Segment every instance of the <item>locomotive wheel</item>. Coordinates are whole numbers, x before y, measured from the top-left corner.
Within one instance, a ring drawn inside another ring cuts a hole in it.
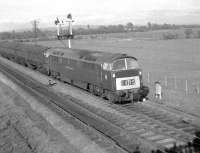
[[[94,89],[93,85],[89,84],[89,86],[88,90],[90,93],[94,93]]]
[[[103,89],[99,88],[98,87],[91,84],[90,85],[89,83],[87,88],[89,92],[97,96],[99,96],[103,98],[107,97],[106,96],[104,93]]]
[[[112,103],[115,103],[115,97],[113,93],[109,92],[108,93],[108,97],[107,95],[108,100]]]
[[[27,67],[28,67],[28,65],[25,61],[24,66]]]
[[[51,72],[52,71],[48,70],[48,76],[51,76]]]
[[[100,96],[101,96],[101,98],[105,99],[106,97],[105,91],[102,89],[102,92]]]

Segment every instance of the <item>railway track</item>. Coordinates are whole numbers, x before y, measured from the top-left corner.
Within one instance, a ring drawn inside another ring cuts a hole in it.
[[[140,105],[136,104],[135,105],[129,104],[122,106],[126,109],[137,114],[140,116],[138,120],[140,121],[141,119],[141,124],[149,124],[151,128],[156,128],[156,131],[160,131],[162,135],[169,135],[175,139],[181,142],[184,142],[191,141],[195,138],[195,132],[199,130],[199,127],[195,125],[189,123],[175,116],[169,112],[158,110],[155,111],[155,108],[151,108],[144,105]],[[165,137],[159,139],[158,143],[166,142],[164,141]],[[173,139],[172,139],[169,144],[170,145],[172,145],[173,141]]]
[[[143,104],[145,105],[141,105],[135,104],[136,105],[128,104],[123,106],[129,110],[133,111],[137,113],[142,114],[160,122],[165,123],[166,125],[174,127],[176,129],[188,134],[189,135],[194,135],[196,131],[200,129],[200,127],[197,125],[195,125],[184,119],[184,116],[180,116],[175,114],[172,113],[174,112],[167,111],[161,108],[160,109],[155,111],[155,107],[148,107],[150,106]]]
[[[167,117],[163,114],[156,114],[157,116],[156,117],[154,112],[146,114],[144,114],[144,110],[142,110],[140,105],[130,104],[127,105],[122,107],[121,106],[113,105],[107,106],[116,110],[122,114],[125,114],[121,116],[120,117],[115,114],[106,111],[102,112],[98,111],[98,108],[95,108],[91,106],[85,105],[86,108],[91,111],[105,118],[117,126],[122,128],[130,133],[147,141],[161,148],[172,148],[175,143],[178,145],[184,145],[196,138],[194,134],[194,133],[198,128],[196,127],[183,122],[184,123],[177,122],[176,119]],[[145,113],[150,111],[151,110],[146,110]],[[137,110],[132,109],[136,107]],[[139,110],[136,106],[138,106]]]
[[[0,62],[0,70],[17,84],[37,98],[39,97],[39,101],[43,102],[44,104],[53,106],[53,108],[60,112],[59,109],[70,114],[81,122],[99,132],[107,141],[101,144],[101,146],[107,147],[110,152],[117,153],[130,153],[134,152],[137,146],[141,144],[140,151],[147,153],[151,151],[151,150],[155,150],[159,148],[159,147],[132,134],[122,128],[117,126],[108,120],[107,121],[108,116],[106,117],[102,117],[86,108],[81,105],[80,101],[79,101],[72,97],[59,97],[56,93],[52,92],[50,88],[32,79],[28,76],[20,72],[15,69],[13,69],[7,65],[3,65]],[[98,143],[102,143],[98,139],[91,138]],[[163,147],[159,149],[164,149]]]
[[[24,89],[30,94],[35,97],[35,98],[60,115],[68,122],[72,124],[79,129],[85,134],[89,136],[89,138],[97,144],[106,150],[106,152],[111,153],[128,153],[129,151],[117,144],[111,139],[102,133],[102,131],[97,130],[91,126],[91,125],[96,124],[95,127],[96,126],[100,126],[94,122],[98,119],[98,117],[91,113],[86,110],[85,110],[78,106],[74,107],[73,105],[70,105],[69,101],[61,98],[52,93],[50,93],[46,87],[43,87],[39,84],[33,80],[29,79],[25,76],[14,70],[8,69],[9,68],[1,63],[0,64],[0,71],[15,82],[18,85]],[[99,124],[104,125],[103,121],[102,120]],[[67,107],[64,102],[68,103]],[[99,121],[101,120],[100,118]]]
[[[121,114],[119,116],[115,113],[100,109],[91,105],[85,103],[70,96],[65,96],[61,97],[54,93],[48,88],[32,80],[28,76],[24,76],[18,72],[14,72],[12,69],[9,73],[18,78],[18,80],[23,80],[23,83],[29,86],[32,90],[36,91],[46,99],[50,103],[52,103],[58,107],[71,114],[82,122],[98,131],[103,135],[113,142],[118,147],[125,152],[132,152],[135,150],[136,146],[141,145],[141,150],[146,153],[158,149],[164,152],[165,148],[171,148],[174,144],[174,143],[183,145],[195,138],[194,131],[198,128],[192,125],[187,125],[183,123],[179,124],[175,119],[163,114],[156,110],[152,111],[149,109],[145,109],[140,105],[127,104],[122,107],[114,104],[108,104],[107,106]],[[6,67],[1,65],[1,67],[5,69]]]

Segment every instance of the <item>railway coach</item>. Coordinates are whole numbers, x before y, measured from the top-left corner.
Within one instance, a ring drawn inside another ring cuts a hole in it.
[[[13,61],[22,65],[30,67],[30,68],[39,70],[42,72],[46,71],[45,70],[45,60],[44,51],[48,49],[47,47],[39,46],[37,45],[25,44],[14,42],[0,42],[0,52],[1,56]]]

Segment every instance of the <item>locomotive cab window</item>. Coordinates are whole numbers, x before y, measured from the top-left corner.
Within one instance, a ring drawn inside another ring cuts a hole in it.
[[[105,70],[110,71],[112,66],[111,65],[110,63],[103,63],[103,70]]]
[[[126,61],[127,69],[138,69],[139,68],[139,64],[138,63],[135,59],[131,58],[126,58],[125,61]]]
[[[112,69],[112,70],[116,71],[114,70],[126,70],[125,59],[119,59],[121,60],[117,60],[113,62]]]
[[[139,68],[138,62],[134,59],[132,58],[123,58],[125,59],[120,59],[113,62],[112,66],[112,70],[116,71],[120,70],[124,70],[135,69]]]

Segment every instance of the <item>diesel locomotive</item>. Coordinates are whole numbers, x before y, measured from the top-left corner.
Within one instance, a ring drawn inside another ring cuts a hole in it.
[[[40,46],[36,46],[25,44],[14,43],[8,44],[4,43],[0,43],[0,54],[5,57],[16,62],[48,74],[48,75],[58,79],[62,81],[67,82],[74,85],[87,90],[95,95],[100,96],[113,102],[136,101],[141,101],[146,98],[149,92],[149,88],[143,85],[142,72],[139,66],[138,61],[135,57],[130,56],[126,54],[116,53],[111,53],[78,49],[60,48],[48,48]]]

